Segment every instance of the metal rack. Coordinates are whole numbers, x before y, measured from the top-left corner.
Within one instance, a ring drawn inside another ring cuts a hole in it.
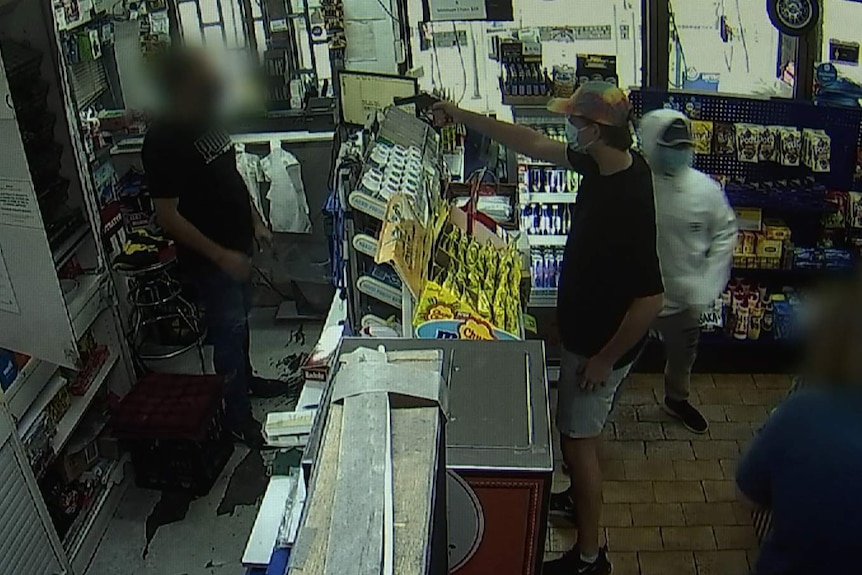
[[[392,267],[387,264],[374,264],[374,258],[386,210],[386,200],[378,194],[370,193],[360,185],[361,180],[371,164],[369,156],[375,142],[380,141],[390,145],[415,146],[423,150],[423,167],[427,172],[436,170],[438,183],[442,158],[438,136],[429,126],[408,113],[393,107],[388,110],[374,141],[368,143],[361,152],[363,158],[361,171],[354,170],[349,177],[339,178],[339,205],[344,214],[343,256],[345,261],[345,284],[349,292],[348,318],[355,333],[367,327],[390,325],[392,317],[398,319],[407,338],[411,333],[413,298]],[[419,202],[418,211],[422,211],[421,203],[427,204],[427,189],[424,202]]]

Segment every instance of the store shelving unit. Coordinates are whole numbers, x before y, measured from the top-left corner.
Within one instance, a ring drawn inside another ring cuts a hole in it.
[[[401,325],[405,336],[410,336],[412,320],[412,297],[390,264],[374,264],[379,236],[386,213],[387,202],[383,196],[363,187],[362,178],[369,170],[376,169],[370,155],[375,143],[371,142],[361,148],[356,144],[351,154],[358,156],[356,168],[339,180],[339,205],[345,216],[343,247],[346,270],[346,282],[351,292],[348,316],[355,333],[370,326],[388,326],[395,318]],[[424,170],[436,173],[437,182],[442,161],[439,137],[431,127],[398,108],[389,108],[376,137],[387,145],[414,146],[423,151],[422,164]],[[429,193],[425,189],[420,194]]]
[[[86,423],[101,416],[107,394],[122,396],[131,386],[134,375],[116,306],[118,300],[107,269],[107,258],[100,235],[102,225],[78,117],[74,72],[66,67],[54,14],[37,2],[19,2],[0,21],[0,141],[4,142],[0,163],[0,184],[5,202],[0,202],[0,339],[0,346],[31,356],[9,388],[0,394],[0,485],[0,554],[3,565],[16,565],[21,573],[62,573],[82,575],[119,500],[117,488],[123,461],[113,463],[109,479],[63,541],[49,513],[43,473],[46,462],[56,461],[80,439]],[[90,373],[84,363],[93,349],[108,348],[104,362]],[[69,385],[86,372],[90,383],[81,396],[68,395]],[[39,452],[30,452],[36,435]]]

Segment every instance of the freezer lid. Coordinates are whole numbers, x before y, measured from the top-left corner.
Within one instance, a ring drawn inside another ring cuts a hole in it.
[[[449,420],[447,424],[447,467],[451,469],[502,469],[549,472],[553,469],[553,454],[551,441],[547,378],[543,342],[534,341],[504,342],[479,342],[455,340],[376,339],[346,338],[340,344],[339,355],[349,353],[357,348],[382,345],[388,350],[443,349],[443,376],[449,387]],[[316,428],[312,433],[303,461],[307,465],[313,464],[319,434]],[[322,426],[330,389],[326,390],[315,427]]]

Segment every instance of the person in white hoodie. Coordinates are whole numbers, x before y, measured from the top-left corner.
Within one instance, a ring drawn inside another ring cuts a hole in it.
[[[693,168],[694,150],[691,123],[685,115],[675,110],[662,109],[645,114],[640,124],[642,148],[653,172],[657,220],[657,247],[665,289],[664,307],[654,326],[663,341],[666,355],[664,409],[692,432],[702,434],[708,430],[708,422],[689,401],[691,372],[696,358],[700,332],[700,314],[714,303],[728,282],[737,232],[736,218],[720,185],[707,175]]]

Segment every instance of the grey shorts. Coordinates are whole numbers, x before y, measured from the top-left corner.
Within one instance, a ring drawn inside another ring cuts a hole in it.
[[[604,425],[613,406],[613,401],[618,388],[631,369],[631,364],[613,371],[605,384],[592,391],[580,389],[588,359],[562,349],[560,377],[558,387],[558,399],[556,419],[557,428],[565,436],[576,439],[597,437],[601,435]]]

